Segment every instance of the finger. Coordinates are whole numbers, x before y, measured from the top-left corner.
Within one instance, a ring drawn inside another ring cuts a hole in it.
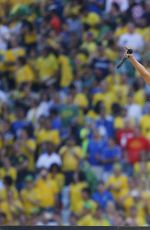
[[[124,48],[126,52],[127,51],[128,51],[129,48],[125,46]]]

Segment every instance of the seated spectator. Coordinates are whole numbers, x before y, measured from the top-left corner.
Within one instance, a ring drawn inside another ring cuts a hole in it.
[[[86,181],[85,182],[84,174],[80,172],[79,173],[75,172],[74,174],[73,181],[71,184],[70,189],[70,208],[73,213],[77,215],[78,215],[79,211],[80,213],[82,209],[82,191],[83,189],[88,187],[88,185]],[[75,201],[79,200],[78,201],[78,202]]]
[[[111,137],[108,141],[108,146],[104,147],[101,152],[100,158],[99,159],[103,167],[103,173],[102,177],[104,178],[101,178],[105,181],[107,181],[107,179],[112,172],[114,164],[117,162],[120,162],[122,159],[122,152],[120,146],[116,145],[116,143],[114,139],[112,138]]]
[[[82,150],[80,146],[76,145],[74,138],[70,137],[66,142],[66,143],[67,144],[60,148],[60,152],[59,153],[61,157],[62,161],[62,169],[65,175],[66,186],[67,185],[68,185],[72,182],[74,173],[77,169],[78,170],[80,165],[79,165],[82,158]]]
[[[56,181],[52,180],[49,179],[48,172],[46,169],[41,169],[41,170],[35,183],[35,187],[39,192],[40,195],[42,190],[42,196],[39,197],[39,206],[43,209],[48,211],[52,211],[56,207],[58,199],[57,194],[58,196],[58,191],[59,189]]]
[[[44,152],[42,152],[37,160],[36,167],[37,169],[44,168],[48,170],[50,169],[53,164],[56,164],[57,166],[61,166],[62,162],[60,156],[54,151],[56,150],[54,145],[50,142],[47,142],[46,149]]]
[[[95,130],[93,134],[93,137],[89,139],[89,142],[87,148],[87,155],[88,161],[92,167],[92,169],[96,175],[98,179],[100,179],[102,172],[102,165],[100,159],[99,161],[101,153],[103,148],[105,147],[107,143],[105,139],[99,135],[98,131]]]
[[[101,181],[100,183],[99,181],[97,192],[96,192],[92,195],[92,199],[97,203],[98,203],[100,208],[103,209],[105,209],[107,207],[107,203],[110,201],[114,201],[112,194],[105,188],[105,183]]]
[[[141,135],[140,129],[139,128],[135,128],[134,132],[134,136],[127,141],[126,148],[126,153],[127,161],[131,164],[135,164],[137,162],[141,161],[143,159],[148,159],[149,153],[149,143],[147,139]]]
[[[22,201],[24,206],[24,210],[26,215],[30,215],[36,213],[38,213],[39,209],[38,207],[40,207],[40,196],[42,195],[40,191],[35,187],[35,182],[33,177],[31,176],[33,175],[27,175],[25,178],[25,184],[27,186],[23,189],[22,189],[20,194],[21,196]]]
[[[128,190],[128,177],[122,172],[122,168],[120,164],[118,163],[116,163],[113,168],[113,172],[112,175],[109,176],[107,183],[107,187],[111,192],[112,193],[115,200],[117,201],[121,195],[124,190]]]

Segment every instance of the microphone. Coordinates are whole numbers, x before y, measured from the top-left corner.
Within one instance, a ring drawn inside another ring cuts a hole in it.
[[[117,66],[117,69],[119,69],[124,63],[128,58],[129,57],[124,57],[121,61]],[[128,49],[127,52],[127,54],[132,54],[133,52],[133,50],[132,49]]]

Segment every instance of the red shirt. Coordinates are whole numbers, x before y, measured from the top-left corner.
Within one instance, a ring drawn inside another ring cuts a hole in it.
[[[53,28],[56,33],[60,33],[61,31],[61,21],[59,17],[55,15],[55,17],[54,15],[50,21],[50,24],[52,28]]]
[[[140,161],[141,157],[141,155],[144,151],[145,152],[149,151],[149,143],[147,139],[143,137],[134,137],[130,139],[129,139],[127,143],[126,150],[127,150],[128,162],[132,164],[136,163],[136,162]]]
[[[116,132],[117,143],[123,148],[125,148],[129,139],[131,139],[133,137],[134,133],[133,129],[127,128],[123,128],[125,129],[121,129]]]

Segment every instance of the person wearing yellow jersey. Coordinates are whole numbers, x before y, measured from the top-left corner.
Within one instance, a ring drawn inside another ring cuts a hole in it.
[[[73,72],[71,64],[68,56],[64,54],[60,54],[59,58],[60,70],[60,80],[59,82],[60,86],[64,88],[65,87],[66,87],[70,86],[73,80]]]
[[[43,194],[40,194],[38,189],[35,186],[34,178],[30,175],[28,175],[27,177],[26,175],[25,182],[26,186],[25,188],[21,190],[20,194],[22,202],[23,202],[25,213],[26,215],[30,215],[35,213],[38,212],[40,205],[40,196]]]
[[[35,186],[38,192],[38,194],[41,194],[42,191],[42,195],[40,196],[39,197],[39,204],[42,209],[54,209],[56,207],[58,199],[57,197],[59,189],[58,186],[57,182],[54,180],[50,180],[48,175],[48,171],[47,170],[43,168],[40,172],[38,177],[35,183]]]
[[[75,214],[79,214],[82,210],[82,195],[81,193],[83,189],[88,187],[88,185],[86,181],[85,182],[84,178],[85,180],[84,175],[82,172],[75,172],[73,178],[73,183],[71,183],[70,190],[70,210]]]
[[[142,133],[144,136],[145,137],[149,140],[150,140],[150,121],[149,123],[150,119],[150,107],[148,104],[147,109],[147,110],[145,114],[141,117],[140,122],[141,129]]]
[[[122,168],[120,164],[118,163],[117,162],[114,166],[113,174],[109,177],[107,183],[107,187],[109,188],[113,195],[116,200],[119,199],[123,190],[128,190],[128,180],[127,176],[122,173]]]
[[[50,171],[49,176],[50,180],[52,180],[56,181],[56,182],[58,186],[59,192],[61,192],[65,184],[65,179],[64,175],[61,171],[60,167],[56,164],[52,164],[50,168]]]
[[[36,65],[37,63],[37,70],[39,74],[39,78],[40,82],[44,82],[49,81],[47,80],[54,78],[52,79],[57,80],[58,63],[58,61],[54,53],[49,47],[45,47],[42,51],[41,55],[37,60]]]
[[[60,149],[59,153],[62,159],[62,169],[65,174],[66,185],[69,185],[72,181],[74,172],[79,168],[79,164],[82,157],[83,156],[81,147],[77,146],[75,142],[74,138],[71,137],[67,140],[66,145],[65,145]]]
[[[10,176],[5,176],[3,179],[4,187],[0,189],[0,196],[1,200],[2,200],[6,201],[7,199],[8,193],[11,192],[13,193],[14,200],[15,199],[19,198],[18,197],[18,193],[14,185],[13,180]]]
[[[2,179],[6,176],[10,176],[13,180],[14,181],[16,181],[17,176],[17,172],[16,168],[12,166],[10,160],[8,158],[4,158],[3,163],[3,167],[0,168],[0,179]]]
[[[21,130],[20,131],[19,138],[20,150],[28,159],[29,160],[28,164],[29,163],[28,168],[31,172],[32,171],[35,169],[35,161],[34,163],[35,157],[36,144],[35,140],[30,138],[28,133],[27,130],[23,129]]]
[[[5,176],[3,180],[4,186],[4,188],[0,189],[0,210],[6,214],[7,221],[11,221],[13,217],[13,213],[17,212],[20,208],[21,211],[22,207],[22,206],[19,200],[19,195],[13,183],[13,181],[11,177],[9,176]]]
[[[30,83],[32,84],[36,79],[35,80],[35,76],[34,72],[30,66],[27,62],[26,58],[22,57],[20,57],[19,56],[18,61],[17,65],[18,63],[17,69],[15,75],[15,77],[16,85],[19,86],[23,83]]]
[[[50,142],[54,144],[55,145],[59,145],[61,140],[60,141],[60,137],[59,130],[55,129],[51,129],[51,124],[49,118],[45,119],[41,127],[36,129],[35,130],[35,135],[37,143],[38,144],[40,144],[44,142]]]

